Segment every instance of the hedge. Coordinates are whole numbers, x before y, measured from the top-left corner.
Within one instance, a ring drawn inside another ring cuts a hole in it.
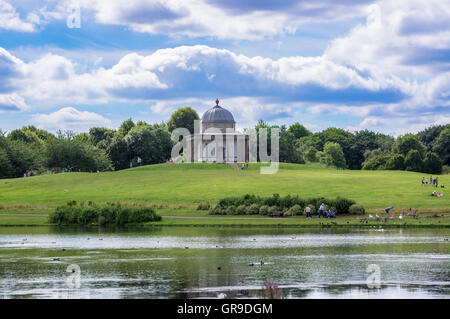
[[[241,215],[242,214],[253,214],[268,215],[271,211],[280,210],[287,213],[287,215],[300,215],[303,213],[306,206],[310,206],[313,213],[318,211],[319,207],[323,203],[332,208],[336,214],[345,214],[350,213],[350,207],[355,204],[355,201],[345,198],[328,199],[323,197],[309,198],[304,199],[297,196],[291,196],[289,195],[282,197],[278,194],[275,194],[271,197],[263,197],[248,194],[238,197],[233,197],[225,198],[219,201],[216,206],[210,208],[209,213],[218,215],[231,214]]]
[[[82,204],[78,205],[75,201],[69,201],[66,205],[57,207],[54,212],[50,213],[49,219],[51,223],[60,224],[81,224],[79,225],[96,224],[102,225],[111,224],[121,225],[129,223],[141,223],[153,221],[160,221],[162,217],[157,214],[153,208],[136,206],[123,206],[119,203],[115,204],[106,204],[100,205],[90,202],[87,204]]]

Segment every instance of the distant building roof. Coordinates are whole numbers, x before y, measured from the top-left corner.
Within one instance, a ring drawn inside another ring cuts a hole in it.
[[[216,100],[216,106],[213,107],[205,112],[202,117],[202,122],[205,123],[235,123],[234,117],[233,116],[230,111],[227,110],[219,106],[219,100]]]

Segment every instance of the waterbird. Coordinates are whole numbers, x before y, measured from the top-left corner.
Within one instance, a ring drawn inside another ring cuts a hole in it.
[[[250,263],[249,266],[254,266],[254,263]]]
[[[189,247],[185,246],[185,249],[189,249]]]
[[[59,261],[61,259],[59,258],[54,258],[51,260],[55,261]]]
[[[259,264],[264,265],[264,262],[262,261],[259,262],[261,263]]]
[[[223,269],[219,266],[219,267],[216,268],[219,270]]]

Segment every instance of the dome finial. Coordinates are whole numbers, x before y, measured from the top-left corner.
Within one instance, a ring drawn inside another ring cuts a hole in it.
[[[215,100],[217,107],[219,104],[219,100],[217,98],[216,101]]]

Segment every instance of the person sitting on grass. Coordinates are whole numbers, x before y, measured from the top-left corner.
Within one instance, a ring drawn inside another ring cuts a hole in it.
[[[441,192],[436,196],[439,197],[443,197],[443,193]]]
[[[334,212],[331,208],[327,210],[327,217],[329,218],[333,218],[335,217],[335,213]]]
[[[407,216],[413,216],[414,215],[412,209],[413,208],[409,208]]]
[[[437,195],[436,191],[434,191],[429,195],[432,196],[437,197]]]
[[[386,208],[385,207],[385,211],[388,216],[389,214],[390,210],[394,209],[392,208],[394,207],[390,206]]]

